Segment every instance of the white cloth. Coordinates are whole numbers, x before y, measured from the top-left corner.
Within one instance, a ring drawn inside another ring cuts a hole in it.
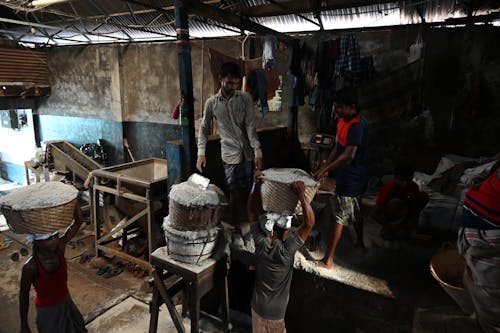
[[[28,235],[27,238],[27,243],[31,244],[34,241],[39,241],[46,240],[56,235],[58,235],[59,231],[55,231],[55,232],[44,234],[38,234]]]
[[[264,231],[269,234],[272,235],[274,226],[275,225],[283,229],[287,229],[291,228],[291,221],[293,216],[288,212],[286,211],[282,213],[280,213],[270,212],[266,213],[266,218],[265,222],[262,226]]]

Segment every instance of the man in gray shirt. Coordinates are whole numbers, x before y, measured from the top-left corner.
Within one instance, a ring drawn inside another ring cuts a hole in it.
[[[256,277],[255,285],[251,303],[252,311],[252,332],[257,333],[263,332],[274,333],[281,333],[286,332],[284,319],[289,297],[289,292],[291,283],[295,253],[304,243],[311,231],[315,223],[314,212],[305,197],[305,188],[303,182],[295,182],[290,185],[291,189],[296,192],[303,208],[304,220],[297,230],[290,231],[290,220],[276,212],[264,214],[262,206],[260,186],[260,172],[256,170],[253,188],[248,201],[248,216],[250,221],[258,221],[252,224],[251,229],[255,244],[255,255],[257,256]]]
[[[239,66],[234,63],[230,62],[222,65],[220,78],[221,88],[218,93],[208,99],[206,103],[203,116],[199,130],[197,167],[201,173],[206,164],[206,158],[205,153],[207,138],[210,133],[210,124],[213,118],[216,118],[220,136],[221,152],[227,186],[230,193],[229,201],[233,224],[240,233],[240,216],[245,215],[241,211],[243,199],[251,187],[254,168],[261,170],[263,162],[261,149],[255,126],[255,117],[252,98],[249,94],[238,90],[242,76]]]

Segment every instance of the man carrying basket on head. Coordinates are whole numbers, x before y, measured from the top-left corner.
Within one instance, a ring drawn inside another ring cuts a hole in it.
[[[255,171],[254,184],[248,200],[248,213],[249,221],[257,221],[251,224],[251,230],[255,244],[255,253],[257,257],[256,278],[251,304],[252,310],[252,332],[257,333],[281,333],[286,332],[284,318],[289,298],[289,292],[291,283],[295,253],[305,242],[315,223],[314,213],[305,195],[305,187],[303,181],[297,181],[290,184],[290,188],[298,197],[303,209],[304,221],[298,229],[290,232],[291,222],[291,217],[279,212],[264,212],[262,204],[261,189],[261,171]]]

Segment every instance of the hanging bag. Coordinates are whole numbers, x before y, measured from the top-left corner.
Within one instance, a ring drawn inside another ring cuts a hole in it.
[[[410,47],[408,61],[409,64],[422,58],[423,54],[423,50],[424,44],[423,39],[421,34],[420,30],[415,41]]]

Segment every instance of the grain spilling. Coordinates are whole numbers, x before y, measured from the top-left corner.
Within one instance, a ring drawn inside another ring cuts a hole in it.
[[[11,206],[13,210],[21,210],[45,208],[57,206],[67,203],[76,198],[78,194],[78,190],[73,186],[61,183],[62,182],[45,182],[31,185],[17,189],[0,198],[0,205]]]

